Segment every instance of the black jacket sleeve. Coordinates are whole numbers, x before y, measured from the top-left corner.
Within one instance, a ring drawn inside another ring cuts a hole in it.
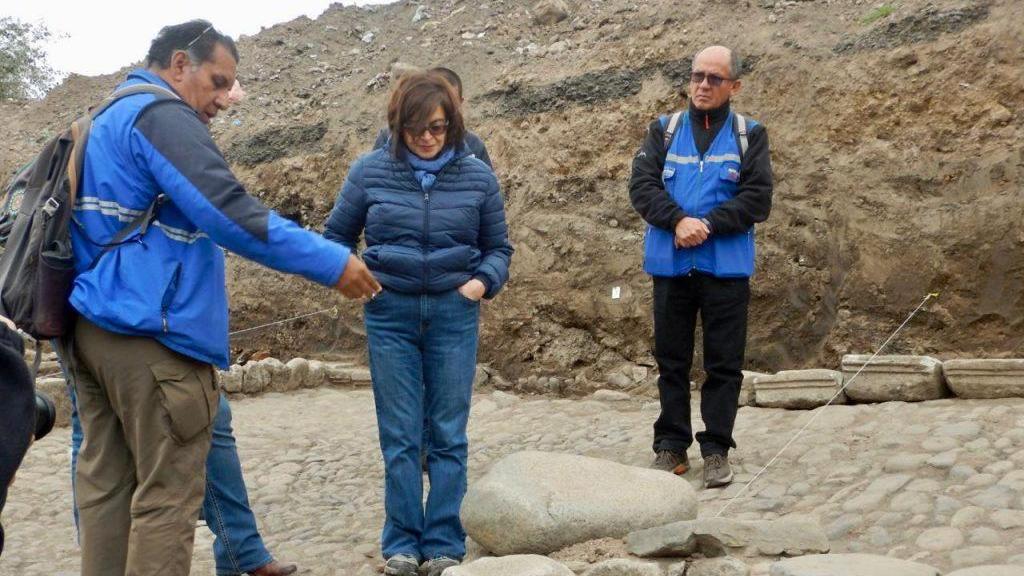
[[[758,125],[749,132],[749,147],[742,160],[738,193],[730,200],[719,205],[708,213],[707,219],[711,224],[712,234],[733,234],[745,232],[752,226],[767,219],[771,208],[773,186],[772,179],[772,172],[767,133],[763,125]]]
[[[23,341],[18,333],[0,323],[0,513],[2,511],[7,492],[7,488],[28,449],[35,424],[34,386],[28,368],[23,359]],[[3,529],[0,525],[0,553],[3,548]]]
[[[633,207],[645,221],[654,226],[673,232],[677,223],[686,216],[681,207],[676,203],[665,189],[662,179],[662,172],[664,167],[666,152],[664,144],[664,130],[659,120],[654,120],[648,129],[645,140],[633,160],[629,187],[630,199]]]

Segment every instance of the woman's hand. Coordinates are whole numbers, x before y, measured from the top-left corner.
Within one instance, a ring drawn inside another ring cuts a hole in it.
[[[480,280],[473,278],[458,288],[459,293],[468,299],[475,301],[480,301],[486,292],[486,286]]]
[[[7,326],[12,330],[17,330],[16,326],[13,321],[12,321],[5,317],[1,316],[0,317],[0,323],[1,323]]]

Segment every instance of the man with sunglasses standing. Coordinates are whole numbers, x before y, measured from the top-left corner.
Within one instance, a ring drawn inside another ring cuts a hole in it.
[[[228,368],[228,313],[223,248],[282,272],[293,273],[337,290],[349,298],[371,298],[382,289],[364,264],[348,250],[283,218],[249,195],[232,173],[206,127],[230,102],[239,56],[235,43],[203,19],[163,27],[150,46],[145,68],[132,71],[107,107],[97,107],[86,150],[71,234],[77,275],[69,302],[80,315],[71,339],[62,341],[62,356],[74,385],[84,437],[77,465],[75,496],[79,510],[83,576],[140,576],[187,575],[190,570],[195,525],[206,489],[205,467],[220,396],[213,367]]]
[[[655,356],[658,366],[661,413],[654,425],[654,468],[683,475],[689,468],[687,450],[694,440],[690,415],[690,380],[697,316],[702,319],[705,380],[701,393],[701,414],[706,429],[696,435],[704,462],[704,486],[710,488],[728,485],[734,478],[728,461],[728,449],[737,447],[732,436],[741,385],[750,292],[749,280],[754,268],[754,224],[767,220],[771,208],[772,178],[767,133],[762,125],[731,110],[730,101],[740,90],[741,61],[733,51],[720,45],[702,49],[694,58],[689,86],[689,109],[654,121],[633,163],[630,190],[631,204],[649,225],[645,237],[644,270],[653,277]]]

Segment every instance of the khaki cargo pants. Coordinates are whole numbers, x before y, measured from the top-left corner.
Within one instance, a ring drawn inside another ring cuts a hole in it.
[[[108,332],[80,318],[74,333],[75,361],[72,365],[84,438],[78,461],[75,494],[80,514],[80,537],[83,576],[188,576],[190,569],[195,525],[205,492],[205,464],[211,441],[211,424],[217,412],[219,397],[213,368],[170,350],[152,339],[126,336]]]

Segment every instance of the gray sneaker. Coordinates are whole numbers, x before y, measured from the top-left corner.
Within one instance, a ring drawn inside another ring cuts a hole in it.
[[[673,473],[677,475],[685,474],[689,469],[689,461],[686,452],[676,452],[668,450],[662,450],[657,452],[656,457],[651,467],[655,469]]]
[[[442,576],[446,569],[459,565],[461,561],[445,556],[440,556],[426,562],[423,566],[423,576]]]
[[[388,576],[418,576],[419,561],[414,557],[406,554],[397,554],[387,559],[384,569],[384,574]]]
[[[713,488],[725,486],[731,483],[733,479],[733,474],[726,454],[712,454],[704,458],[704,469],[703,476],[705,488]]]

